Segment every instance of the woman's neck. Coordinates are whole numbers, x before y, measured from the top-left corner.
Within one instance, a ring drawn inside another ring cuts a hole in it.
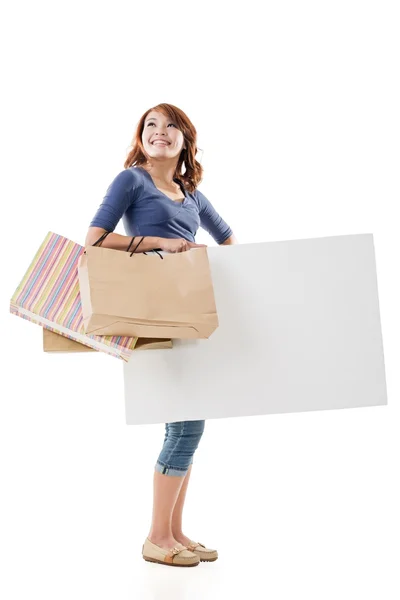
[[[167,186],[173,186],[174,182],[173,180],[175,175],[176,164],[146,164],[141,166],[151,174],[152,178],[158,182]]]

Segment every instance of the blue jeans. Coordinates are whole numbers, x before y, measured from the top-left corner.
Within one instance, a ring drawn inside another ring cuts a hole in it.
[[[186,421],[167,423],[165,425],[165,433],[164,444],[155,466],[155,469],[162,474],[173,476],[185,476],[190,466],[193,462],[193,456],[204,431],[205,423],[204,419],[195,421]]]

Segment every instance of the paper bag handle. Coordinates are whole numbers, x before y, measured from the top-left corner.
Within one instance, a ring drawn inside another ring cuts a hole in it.
[[[105,231],[101,236],[92,246],[96,246],[104,240],[110,232]],[[144,237],[143,235],[140,241],[132,251],[130,255],[132,258],[132,256],[135,252],[141,243],[143,242]],[[126,251],[129,252],[129,251],[136,236],[133,236],[129,245]],[[159,255],[162,260],[164,258],[163,257],[156,249],[152,250]],[[143,251],[143,254],[147,255],[147,253]]]
[[[92,245],[95,246],[103,241],[107,236],[110,232],[104,232],[101,237]],[[85,249],[84,254],[86,254],[86,250]]]
[[[92,245],[94,246],[98,245],[97,244],[102,242],[107,236],[111,232],[106,231],[106,232],[102,234],[102,236]]]
[[[140,241],[132,251],[130,255],[132,258],[132,256],[135,252],[139,246],[142,242],[144,238],[144,236],[142,236],[142,238]],[[129,245],[126,251],[129,252],[133,242],[134,241],[136,236],[133,236]],[[162,260],[163,258],[163,256],[155,249],[152,250],[152,251],[159,255]],[[146,251],[145,253],[144,251],[143,254],[147,255]]]

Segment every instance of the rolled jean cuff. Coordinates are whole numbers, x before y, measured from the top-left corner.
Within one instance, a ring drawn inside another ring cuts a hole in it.
[[[178,467],[174,467],[169,465],[162,464],[161,462],[157,461],[155,465],[155,470],[163,474],[171,476],[185,476],[188,471],[188,469],[193,462],[193,457],[188,468],[187,469]]]

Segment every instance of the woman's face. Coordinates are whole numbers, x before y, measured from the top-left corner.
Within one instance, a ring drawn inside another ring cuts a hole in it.
[[[184,144],[184,137],[182,132],[178,129],[176,124],[162,113],[157,111],[151,111],[147,116],[144,125],[142,136],[142,141],[145,151],[149,157],[160,159],[164,158],[166,159],[177,158],[180,154]]]

